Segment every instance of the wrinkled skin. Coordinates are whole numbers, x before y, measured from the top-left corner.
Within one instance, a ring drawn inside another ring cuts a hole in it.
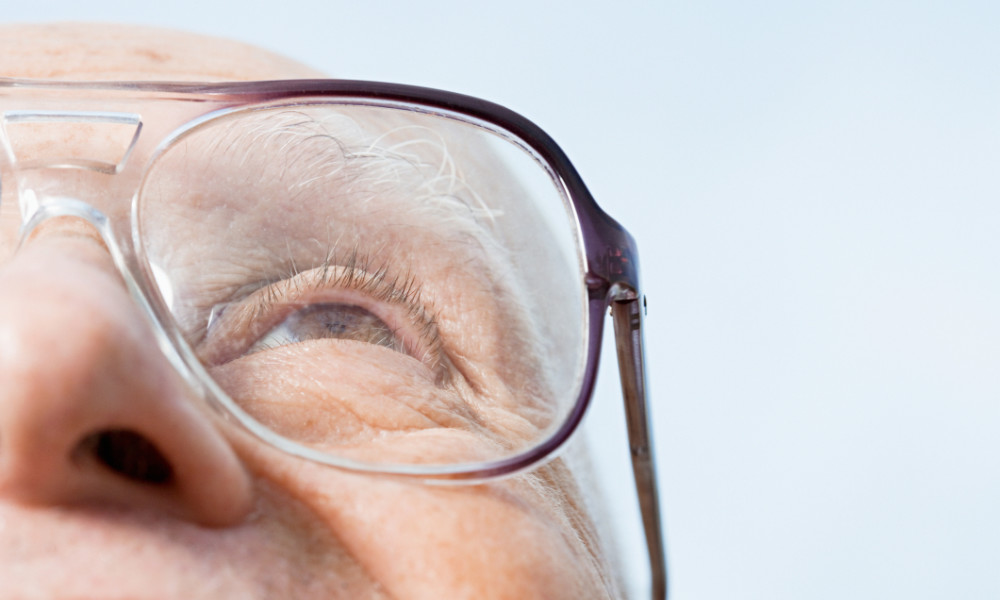
[[[232,428],[213,424],[155,344],[149,324],[131,299],[100,238],[86,225],[66,220],[46,224],[16,255],[13,250],[18,219],[11,202],[0,206],[0,596],[19,598],[414,598],[598,598],[618,596],[576,478],[561,459],[517,477],[475,486],[436,486],[344,472],[290,457]],[[248,80],[318,76],[304,66],[257,49],[225,41],[170,32],[103,26],[0,27],[0,75],[73,79]],[[114,429],[135,431],[155,445],[173,469],[174,479],[168,486],[127,478],[106,467],[88,441],[90,434]],[[393,381],[380,380],[355,393],[392,394]],[[484,344],[490,357],[505,357],[504,339]],[[484,321],[481,330],[501,329]]]

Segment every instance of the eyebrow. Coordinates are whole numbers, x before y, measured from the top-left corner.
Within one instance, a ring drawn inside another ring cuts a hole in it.
[[[237,150],[238,163],[244,167],[252,154],[272,156],[277,163],[269,175],[278,182],[287,181],[292,203],[298,200],[320,208],[326,203],[346,210],[355,224],[360,224],[373,212],[392,210],[397,225],[405,220],[406,225],[453,239],[458,236],[475,243],[494,256],[504,255],[504,247],[494,226],[500,211],[489,207],[455,162],[446,139],[425,126],[401,125],[374,135],[353,117],[332,111],[322,121],[297,109],[266,115],[259,127],[236,129],[229,145]],[[262,186],[273,186],[275,182],[261,181]],[[262,169],[259,176],[268,177],[268,172]]]

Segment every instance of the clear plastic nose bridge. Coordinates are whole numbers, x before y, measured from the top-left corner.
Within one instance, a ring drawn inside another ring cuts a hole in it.
[[[119,253],[116,242],[113,237],[107,216],[87,203],[74,198],[64,197],[51,197],[39,202],[29,190],[25,195],[30,199],[19,198],[21,205],[22,222],[19,232],[18,249],[30,237],[32,232],[47,220],[60,217],[71,217],[81,219],[96,229],[105,243],[112,251],[112,255]]]
[[[114,180],[125,168],[142,132],[142,118],[136,113],[96,111],[10,110],[0,115],[0,144],[6,156],[6,165],[0,185],[4,200],[11,201],[15,195],[20,224],[14,246],[15,255],[27,244],[36,230],[53,219],[70,218],[86,223],[98,233],[133,299],[147,317],[161,351],[175,369],[189,384],[194,394],[204,397],[204,389],[189,371],[133,274],[132,249],[122,245],[130,242],[126,234],[131,210],[130,198],[121,194],[121,188],[130,189],[131,184],[115,185]],[[114,223],[107,213],[93,204],[105,204],[109,196],[121,215],[121,223]],[[109,194],[112,189],[118,190],[119,194]]]
[[[20,222],[15,252],[23,246],[37,228],[48,220],[63,217],[75,218],[87,223],[98,232],[123,276],[130,281],[129,271],[107,214],[92,204],[102,193],[102,186],[87,185],[87,200],[78,197],[84,186],[80,178],[70,175],[83,171],[112,177],[122,171],[139,137],[142,127],[140,115],[132,113],[71,110],[7,110],[0,116],[0,142],[7,158],[6,181],[0,181],[8,198],[16,193]]]
[[[142,127],[141,117],[135,113],[73,110],[7,110],[0,119],[0,139],[9,167],[7,175],[11,180],[5,182],[9,195],[11,183],[16,185],[23,234],[26,227],[45,205],[54,204],[61,208],[43,211],[81,217],[100,229],[106,228],[106,219],[93,209],[77,205],[66,196],[75,195],[71,184],[76,178],[66,177],[66,171],[86,171],[114,176],[123,170],[139,138]]]

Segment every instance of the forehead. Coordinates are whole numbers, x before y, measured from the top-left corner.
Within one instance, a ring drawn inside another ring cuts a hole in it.
[[[159,80],[192,81],[252,80],[319,77],[320,73],[302,64],[268,51],[235,41],[182,32],[129,25],[93,24],[53,24],[21,25],[0,25],[0,74],[7,77],[90,80]]]

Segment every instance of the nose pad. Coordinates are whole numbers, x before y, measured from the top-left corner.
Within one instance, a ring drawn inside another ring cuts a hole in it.
[[[123,254],[116,242],[110,221],[104,213],[87,203],[77,199],[63,197],[55,198],[49,197],[39,203],[29,189],[20,196],[29,198],[22,202],[21,222],[11,254],[16,255],[37,239],[52,238],[83,240],[87,249],[100,251],[80,253],[80,257],[89,257],[90,266],[97,266],[112,276],[122,279],[139,304],[145,307],[145,303],[128,271]]]
[[[21,224],[18,235],[18,249],[45,223],[57,220],[62,221],[75,220],[79,226],[88,225],[99,237],[102,244],[114,255],[120,254],[115,246],[109,220],[104,213],[85,202],[72,198],[50,198],[40,202],[31,190],[26,190],[20,195],[21,213]]]
[[[104,216],[82,203],[42,204],[26,224],[18,253],[0,269],[0,500],[40,506],[112,505],[156,510],[201,524],[219,526],[240,522],[251,507],[250,477],[220,431],[191,399],[191,390],[161,350],[153,329],[130,295],[104,244],[113,245]]]

